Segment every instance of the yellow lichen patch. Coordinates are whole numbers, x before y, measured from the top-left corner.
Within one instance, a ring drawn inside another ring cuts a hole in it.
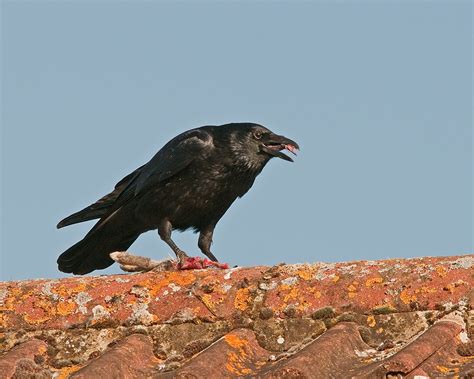
[[[25,321],[31,324],[40,324],[49,320],[56,315],[56,309],[50,302],[40,299],[34,300],[32,311],[29,313],[25,313],[23,317]]]
[[[236,350],[227,352],[227,358],[226,369],[235,376],[241,376],[253,374],[253,370],[248,367],[249,362],[254,360],[249,358],[249,353],[253,355],[251,350],[248,345],[250,344],[247,340],[236,335],[231,334],[225,336],[224,339],[229,346]]]
[[[300,311],[303,311],[307,309],[310,305],[308,302],[304,301],[299,305],[298,305],[296,309]]]
[[[465,356],[465,357],[463,356],[458,358],[459,362],[463,364],[472,362],[474,360],[474,356],[470,355],[472,356]]]
[[[357,293],[355,292],[349,292],[348,295],[349,298],[353,298],[356,297]]]
[[[301,269],[296,272],[296,273],[301,279],[306,280],[310,280],[313,278],[314,274],[314,269],[306,268],[305,269]]]
[[[5,301],[4,302],[4,306],[0,306],[0,311],[14,310],[14,305],[18,302],[18,300],[22,292],[20,289],[16,288],[12,288],[9,293]]]
[[[229,334],[225,336],[224,339],[230,346],[236,349],[241,349],[246,346],[248,345],[248,341],[234,334]]]
[[[249,306],[250,300],[250,293],[248,288],[242,288],[237,291],[234,301],[234,307],[242,311],[245,311]]]
[[[381,334],[383,332],[383,328],[381,327],[377,329],[376,332],[377,334]]]
[[[47,347],[43,345],[40,345],[38,348],[38,352],[39,354],[43,354],[46,353],[47,349]]]
[[[420,288],[419,292],[423,294],[425,294],[434,293],[438,291],[438,289],[436,288],[432,288],[424,286]]]
[[[336,283],[339,281],[340,277],[338,275],[334,275],[332,279],[333,282]]]
[[[367,325],[371,327],[374,327],[376,325],[376,321],[374,316],[370,315],[372,316],[368,316],[367,321]]]
[[[319,299],[320,297],[321,299],[321,292],[318,290],[312,287],[310,287],[306,290],[309,292],[313,294],[315,298]]]
[[[383,283],[383,278],[381,277],[373,277],[375,278],[370,278],[366,280],[366,284],[365,282],[366,287],[373,287],[374,285]]]
[[[57,314],[63,316],[67,316],[71,314],[75,311],[76,308],[76,304],[72,302],[59,302],[59,304],[57,306]]]
[[[409,294],[407,288],[400,293],[400,298],[404,304],[408,304],[412,302],[415,302],[417,299],[416,295],[411,295]]]
[[[86,284],[82,282],[80,282],[76,285],[71,287],[63,284],[58,286],[51,289],[51,292],[57,294],[63,298],[68,298],[72,296],[81,292],[85,291],[87,288]]]
[[[347,287],[350,292],[354,292],[358,289],[352,284]]]
[[[5,329],[7,328],[7,319],[6,314],[2,313],[0,313],[0,328]]]
[[[298,288],[296,287],[293,288],[292,287],[288,294],[285,295],[283,299],[284,303],[286,303],[290,300],[293,300],[298,298],[299,292]]]
[[[212,299],[212,297],[208,294],[204,294],[200,296],[201,301],[204,303],[207,308],[213,312],[215,311],[215,308],[216,304]]]
[[[435,366],[437,367],[438,371],[444,374],[453,373],[455,373],[459,371],[459,368],[455,367],[452,367],[452,368],[440,365]]]
[[[445,277],[447,275],[447,271],[445,267],[443,266],[438,266],[437,268],[436,266],[436,271],[440,277]]]
[[[230,352],[228,353],[227,354],[227,358],[226,369],[233,374],[237,376],[239,376],[248,375],[252,373],[252,370],[247,367],[244,366],[242,362],[243,360],[239,355],[239,354],[234,352]]]
[[[178,271],[176,272],[169,272],[163,277],[159,279],[153,278],[149,278],[137,283],[138,285],[148,289],[151,297],[156,297],[161,290],[171,284],[179,286],[186,286],[194,282],[196,279],[195,275],[187,271]]]
[[[172,272],[168,274],[168,279],[170,283],[174,283],[181,286],[186,286],[194,282],[196,279],[195,275],[190,272],[186,271],[175,271],[177,272]]]
[[[72,374],[77,371],[82,367],[78,365],[74,365],[76,366],[71,366],[62,368],[58,373],[58,376],[56,376],[56,379],[66,379],[70,377],[71,375]]]

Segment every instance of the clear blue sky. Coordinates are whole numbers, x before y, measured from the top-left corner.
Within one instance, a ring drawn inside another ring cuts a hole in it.
[[[56,256],[85,235],[91,223],[55,230],[56,222],[107,193],[119,179],[148,160],[169,138],[191,127],[237,121],[256,121],[299,142],[302,149],[294,164],[278,160],[271,161],[248,194],[233,205],[215,229],[214,254],[232,265],[243,265],[350,260],[472,253],[472,7],[470,1],[416,2],[142,2],[68,1],[2,1],[2,173],[1,280],[64,276],[56,270]],[[167,257],[171,250],[151,231],[133,244],[130,251],[155,258]],[[176,241],[189,253],[197,256],[196,234],[175,232]],[[116,267],[96,274],[120,272]]]

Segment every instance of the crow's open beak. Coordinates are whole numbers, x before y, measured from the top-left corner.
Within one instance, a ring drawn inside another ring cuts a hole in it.
[[[268,154],[288,161],[293,162],[293,159],[282,152],[282,150],[287,150],[295,155],[299,148],[298,144],[294,141],[286,137],[274,134],[270,134],[265,136],[262,140],[261,150]]]

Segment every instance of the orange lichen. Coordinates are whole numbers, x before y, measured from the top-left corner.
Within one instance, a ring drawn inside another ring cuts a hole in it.
[[[350,292],[354,292],[358,289],[352,284],[347,287]]]
[[[238,353],[232,352],[228,352],[227,355],[228,362],[226,364],[226,368],[227,370],[235,375],[239,376],[248,375],[252,373],[252,370],[249,368],[244,366],[242,362],[244,360]]]
[[[252,353],[249,347],[249,342],[245,339],[238,336],[234,334],[229,334],[224,337],[224,339],[229,346],[236,350],[227,353],[227,358],[226,369],[230,372],[236,376],[250,375],[254,371],[248,367],[248,364],[251,360],[248,352]]]
[[[438,289],[434,288],[426,287],[424,286],[419,289],[419,291],[420,293],[425,294],[434,293],[438,291]]]
[[[348,296],[350,298],[354,298],[356,295],[357,287],[355,286],[359,283],[355,281],[347,287],[348,291],[349,291]]]
[[[366,284],[365,282],[366,287],[373,287],[374,285],[383,283],[383,278],[381,277],[373,277],[375,278],[370,278],[366,280]]]
[[[400,293],[400,298],[404,304],[408,304],[412,302],[415,302],[417,299],[416,295],[412,294],[412,295],[409,294],[407,288]]]
[[[370,315],[372,316],[368,316],[367,321],[367,325],[371,327],[374,327],[376,325],[376,321],[374,316]]]
[[[20,289],[16,288],[12,288],[8,294],[3,306],[0,306],[0,311],[14,310],[14,306],[17,302],[19,297],[22,292]]]
[[[56,379],[66,379],[70,377],[71,375],[72,374],[77,371],[82,367],[78,365],[74,365],[76,366],[71,366],[62,368],[58,373],[58,376],[56,376]]]
[[[309,309],[310,304],[308,302],[304,301],[299,305],[298,305],[296,309],[300,311],[305,311],[308,307]]]
[[[234,307],[242,311],[245,311],[249,306],[251,300],[249,295],[250,293],[248,288],[242,288],[237,291],[234,301]]]
[[[71,314],[75,311],[76,307],[76,304],[72,302],[59,302],[59,303],[57,306],[57,314],[61,315],[62,316],[67,316]]]
[[[7,328],[7,318],[5,314],[4,313],[0,313],[0,328],[5,329]]]
[[[445,277],[447,275],[447,271],[445,267],[443,266],[437,266],[436,269],[436,271],[440,277]]]
[[[56,315],[56,311],[55,307],[53,307],[51,303],[45,300],[41,299],[35,299],[32,307],[30,311],[24,312],[23,319],[30,324],[40,324],[45,322],[49,320]]]
[[[170,281],[168,282],[174,283],[181,286],[186,286],[194,282],[196,279],[195,275],[190,272],[186,271],[177,271],[175,272],[170,272],[166,278]]]
[[[81,282],[80,282],[74,286],[69,286],[65,284],[60,285],[56,287],[52,287],[51,290],[52,293],[55,293],[63,298],[68,298],[72,296],[81,292],[84,292],[87,288],[86,284]]]
[[[440,365],[435,366],[437,367],[438,371],[444,374],[454,373],[459,371],[459,368],[455,367],[452,367],[452,368]]]
[[[299,294],[299,291],[297,287],[294,287],[293,289],[292,287],[288,294],[285,295],[283,300],[285,304],[286,303],[290,300],[297,299]]]
[[[338,275],[334,275],[334,277],[332,279],[333,282],[336,283],[339,281],[340,277]]]
[[[310,287],[306,290],[309,292],[313,294],[317,299],[321,298],[321,296],[322,296],[320,291],[313,287]]]
[[[187,286],[192,283],[196,280],[196,276],[190,272],[186,271],[178,271],[174,272],[169,272],[156,277],[146,279],[136,284],[148,289],[151,297],[156,297],[160,291],[171,284],[174,284],[180,286]]]
[[[314,274],[314,269],[304,268],[306,269],[301,269],[296,272],[296,273],[301,279],[306,280],[310,280],[313,278]]]
[[[213,312],[215,311],[216,302],[214,302],[210,294],[204,294],[200,296],[201,301],[205,304],[205,306]]]
[[[248,345],[248,341],[234,334],[229,334],[225,336],[224,339],[230,346],[236,349],[241,349],[246,346]]]
[[[381,327],[377,329],[376,332],[377,334],[381,334],[383,332],[383,328]]]

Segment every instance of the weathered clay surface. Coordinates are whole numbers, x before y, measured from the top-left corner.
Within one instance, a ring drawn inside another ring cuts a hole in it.
[[[213,269],[192,271],[67,278],[59,280],[35,280],[0,283],[0,377],[105,377],[112,371],[116,377],[138,378],[151,377],[331,377],[375,377],[389,375],[454,376],[471,375],[474,369],[473,343],[474,255],[325,264],[286,265],[218,270]]]

